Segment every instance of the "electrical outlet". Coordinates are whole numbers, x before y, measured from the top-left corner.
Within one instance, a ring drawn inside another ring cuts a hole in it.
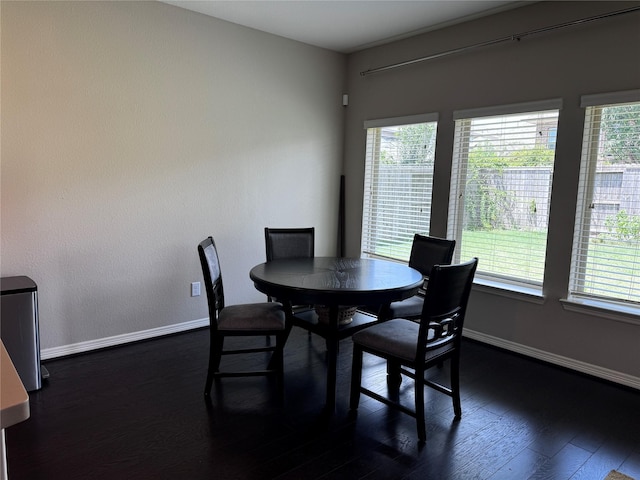
[[[200,282],[192,282],[191,285],[191,296],[193,297],[200,296],[201,292],[201,286]]]

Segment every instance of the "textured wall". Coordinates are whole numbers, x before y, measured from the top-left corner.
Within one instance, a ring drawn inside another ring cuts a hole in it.
[[[202,278],[195,245],[212,233],[219,245],[228,303],[263,299],[247,277],[250,267],[264,260],[263,226],[316,226],[318,253],[335,253],[339,181],[342,159],[344,110],[341,105],[346,61],[345,56],[256,31],[157,2],[2,2],[2,54],[1,275],[30,275],[39,287],[41,344],[47,349],[206,318],[206,296],[191,298],[189,284]]]

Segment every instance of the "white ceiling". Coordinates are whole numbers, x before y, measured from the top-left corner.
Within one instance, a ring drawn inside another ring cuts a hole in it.
[[[273,34],[339,52],[348,53],[408,36],[512,8],[528,3],[521,0],[310,0],[161,0],[166,3]]]

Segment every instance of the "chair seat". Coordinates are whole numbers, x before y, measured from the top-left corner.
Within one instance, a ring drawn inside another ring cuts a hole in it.
[[[285,314],[280,303],[274,302],[259,303],[225,306],[219,314],[218,323],[218,329],[221,331],[239,331],[243,330],[252,331],[273,331],[285,329]]]
[[[424,303],[424,297],[420,295],[416,295],[404,300],[391,303],[389,309],[388,318],[419,318],[421,314]]]
[[[418,323],[404,319],[395,319],[373,325],[354,334],[352,338],[354,343],[361,345],[366,349],[373,349],[385,355],[389,355],[410,362],[415,360],[418,334],[420,326]]]
[[[386,308],[381,311],[380,306],[372,305],[364,305],[359,307],[360,310],[369,313],[373,315],[377,315],[381,314],[382,319],[396,318],[413,319],[419,319],[421,315],[424,302],[424,297],[421,295],[415,295],[404,300],[393,302]]]
[[[375,350],[385,356],[389,356],[400,359],[407,363],[412,363],[416,360],[417,340],[419,332],[420,324],[410,320],[399,318],[374,325],[358,332],[353,335],[353,341],[366,349]],[[433,349],[427,348],[425,361],[429,360],[442,355],[453,348],[452,341],[434,342]],[[434,340],[434,330],[429,329],[427,336],[427,342]]]

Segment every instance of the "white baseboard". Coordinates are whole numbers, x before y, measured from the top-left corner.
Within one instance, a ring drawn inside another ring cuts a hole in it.
[[[465,328],[463,335],[468,338],[560,366],[590,375],[599,378],[640,390],[640,378],[544,351]],[[162,336],[208,326],[209,322],[208,317],[187,322],[109,337],[41,350],[41,360],[48,360],[69,355],[81,353],[99,349]]]
[[[640,390],[640,378],[573,359],[551,353],[531,347],[506,340],[468,329],[464,329],[462,336],[527,356],[583,373],[612,382],[634,388]]]
[[[41,360],[48,360],[68,355],[81,353],[104,348],[162,336],[208,326],[210,319],[205,318],[167,326],[141,331],[118,335],[94,340],[56,347],[41,350]]]

